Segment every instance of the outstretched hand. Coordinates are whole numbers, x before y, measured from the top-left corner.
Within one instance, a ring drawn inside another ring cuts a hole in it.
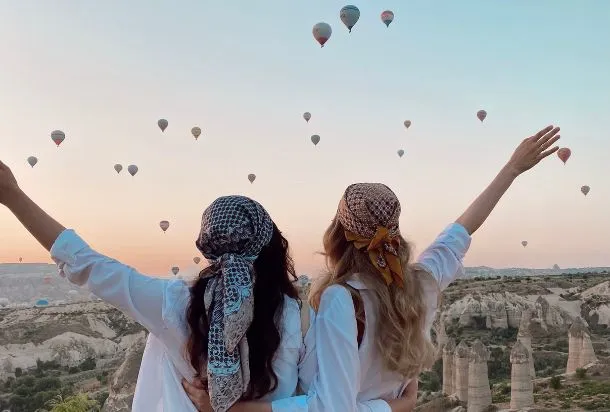
[[[18,189],[18,184],[10,168],[0,161],[0,203],[5,204],[5,206],[10,194],[16,189]]]
[[[557,146],[550,148],[554,143],[560,139],[559,132],[561,128],[550,125],[531,136],[523,140],[516,149],[509,161],[508,165],[515,174],[518,175],[532,168],[543,159],[556,152],[560,148]]]

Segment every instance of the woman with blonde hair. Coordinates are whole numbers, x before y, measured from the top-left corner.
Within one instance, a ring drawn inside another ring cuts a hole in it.
[[[482,225],[503,195],[517,177],[556,151],[558,147],[550,148],[560,137],[558,127],[548,126],[522,142],[507,163],[491,183],[454,223],[450,224],[420,256],[414,264],[410,263],[410,247],[401,234],[399,223],[401,208],[397,197],[387,186],[377,183],[364,183],[349,185],[340,201],[336,215],[324,236],[324,247],[329,271],[319,282],[310,299],[315,312],[311,319],[311,326],[305,338],[306,352],[299,365],[299,378],[306,395],[267,402],[240,402],[231,411],[314,411],[343,412],[360,410],[357,402],[380,398],[389,400],[385,410],[392,410],[392,400],[400,397],[405,387],[433,363],[435,350],[429,336],[441,291],[464,272],[462,261],[469,247],[472,234]]]

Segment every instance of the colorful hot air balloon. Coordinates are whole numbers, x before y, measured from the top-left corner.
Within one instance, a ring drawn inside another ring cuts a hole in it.
[[[51,133],[51,137],[54,143],[59,147],[59,146],[65,139],[65,135],[63,131],[59,130],[56,130]]]
[[[171,268],[172,273],[175,275],[177,275],[179,271],[179,267],[175,266]]]
[[[38,160],[35,156],[31,156],[27,158],[27,162],[29,163],[32,168],[37,164]]]
[[[121,172],[123,168],[124,167],[120,164],[116,164],[114,165],[114,169],[117,173],[117,174]]]
[[[320,136],[318,135],[312,135],[311,138],[312,143],[315,145],[317,145],[320,141]]]
[[[526,247],[528,245],[528,241],[522,241],[521,243],[523,247]]]
[[[405,120],[403,124],[404,124],[404,125],[407,129],[411,126],[412,122],[409,120]]]
[[[36,302],[35,306],[39,307],[48,306],[49,304],[49,303],[48,299],[38,299]]]
[[[249,174],[248,176],[248,181],[249,179],[250,183],[253,183],[255,181],[256,177],[256,175],[254,174]]]
[[[586,185],[585,185],[581,187],[581,191],[586,197],[590,190],[590,187]]]
[[[193,260],[195,264],[199,264],[201,260],[201,258],[199,257],[194,257]]]
[[[397,151],[398,156],[401,157],[404,155],[404,151],[405,150],[401,149]]]
[[[476,115],[478,119],[482,122],[484,121],[487,115],[487,112],[484,110],[479,110]]]
[[[165,119],[159,119],[158,122],[158,126],[161,130],[163,133],[165,130],[168,126],[168,121]]]
[[[135,175],[138,171],[139,170],[137,166],[135,165],[129,165],[127,169],[131,176],[135,176]]]
[[[381,13],[381,18],[382,22],[386,25],[387,28],[391,24],[394,18],[394,14],[393,12],[389,10],[386,10]]]
[[[324,22],[320,22],[313,26],[312,32],[315,39],[323,48],[324,45],[330,38],[332,34],[332,29],[330,25]]]
[[[160,228],[162,229],[164,233],[166,232],[170,225],[169,221],[163,220],[159,223]]]
[[[360,15],[359,9],[355,6],[351,5],[348,5],[343,7],[340,11],[340,19],[345,25],[348,29],[351,34],[351,29],[352,29],[359,19]]]
[[[308,123],[311,118],[311,113],[307,112],[306,111],[303,115],[304,121],[305,119]]]
[[[568,148],[560,148],[557,152],[558,157],[559,157],[564,164],[566,164],[567,160],[570,158],[571,154],[571,150]]]
[[[191,132],[195,139],[197,140],[198,138],[201,134],[201,129],[198,127],[196,126],[191,129]]]

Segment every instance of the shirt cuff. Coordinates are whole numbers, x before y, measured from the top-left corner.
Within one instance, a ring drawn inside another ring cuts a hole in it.
[[[392,410],[390,406],[386,401],[380,399],[376,399],[374,400],[370,400],[365,402],[366,406],[368,406],[371,411],[374,412],[392,412]]]
[[[461,257],[463,257],[468,250],[470,246],[471,242],[471,236],[465,228],[461,224],[457,223],[453,223],[448,225],[443,232],[439,237],[447,237],[451,239],[453,244],[455,245],[454,250],[461,252]]]
[[[288,398],[280,399],[272,402],[271,406],[273,412],[308,412],[307,397],[306,395],[301,395]]]
[[[80,252],[89,247],[87,243],[71,229],[66,229],[62,231],[53,244],[50,250],[51,257],[58,267],[59,275],[63,277],[68,277],[70,281],[79,285],[85,284],[86,280],[81,280],[73,279],[69,276],[69,268],[75,265],[77,256]]]

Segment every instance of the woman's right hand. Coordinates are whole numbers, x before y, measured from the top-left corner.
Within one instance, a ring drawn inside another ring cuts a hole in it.
[[[0,203],[6,205],[10,198],[19,188],[17,181],[9,167],[0,161]]]
[[[391,408],[392,412],[411,412],[415,407],[417,402],[418,394],[418,378],[413,378],[404,390],[400,398],[387,401]]]
[[[550,125],[531,136],[523,140],[516,149],[506,166],[514,173],[515,177],[532,168],[543,159],[556,152],[560,148],[557,146],[550,148],[560,137],[559,132],[561,128]]]

